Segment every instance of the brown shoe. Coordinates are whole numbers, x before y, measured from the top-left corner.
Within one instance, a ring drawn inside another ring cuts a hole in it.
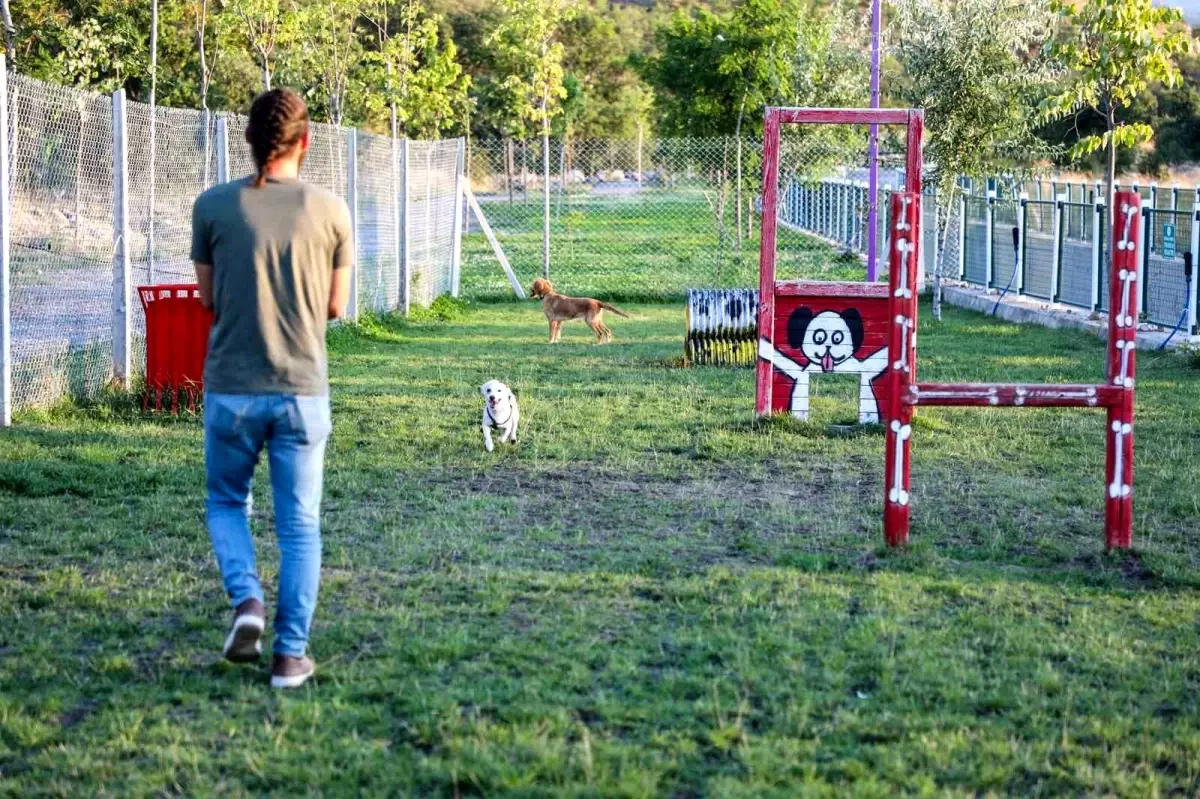
[[[271,688],[293,688],[301,686],[314,674],[315,668],[314,662],[309,656],[299,658],[281,655],[274,655],[272,666]]]
[[[223,656],[232,662],[243,663],[257,661],[261,655],[261,638],[264,630],[265,608],[262,602],[256,599],[249,599],[240,604],[235,611],[233,625],[224,645]]]

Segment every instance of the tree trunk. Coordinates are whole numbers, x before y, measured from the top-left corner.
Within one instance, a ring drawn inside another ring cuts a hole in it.
[[[946,209],[941,239],[942,244],[934,264],[932,279],[932,287],[931,310],[933,319],[940,322],[942,318],[941,308],[942,304],[942,285],[941,280],[943,272],[948,240],[952,227],[951,223],[954,217],[954,209],[957,205],[957,196],[952,196],[948,202],[943,205]]]
[[[1111,242],[1112,226],[1115,222],[1114,205],[1114,191],[1116,164],[1116,148],[1113,133],[1115,129],[1115,115],[1110,98],[1106,104],[1106,119],[1109,136],[1106,178],[1105,213],[1108,223],[1106,233]],[[1104,278],[1100,284],[1107,287],[1106,281],[1112,272],[1113,254],[1111,245],[1102,248],[1106,254]]]
[[[211,75],[209,71],[205,44],[205,40],[208,0],[202,0],[196,31],[196,39],[200,73],[200,85],[199,90],[201,111],[202,137],[204,153],[201,182],[206,190],[209,186],[209,178],[211,163],[211,155],[210,116],[208,112],[207,99]]]
[[[14,37],[15,29],[12,20],[9,0],[0,0],[0,8],[2,11],[3,24],[5,29],[5,36],[6,52],[10,69],[15,59],[15,48]]]
[[[263,57],[261,67],[264,87],[264,91],[271,91],[271,79],[272,77],[268,59]]]

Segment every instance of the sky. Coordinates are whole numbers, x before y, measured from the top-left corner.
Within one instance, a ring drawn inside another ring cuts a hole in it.
[[[1181,7],[1185,16],[1189,22],[1196,23],[1200,23],[1200,0],[1156,0],[1156,5]]]

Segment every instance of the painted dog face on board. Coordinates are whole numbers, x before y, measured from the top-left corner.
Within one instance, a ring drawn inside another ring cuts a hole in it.
[[[835,367],[853,356],[862,343],[864,335],[863,323],[860,314],[854,309],[848,309],[840,313],[825,311],[814,316],[808,307],[798,307],[790,316],[788,322],[788,340],[791,347],[802,352],[809,362],[820,367],[823,372],[833,372]]]

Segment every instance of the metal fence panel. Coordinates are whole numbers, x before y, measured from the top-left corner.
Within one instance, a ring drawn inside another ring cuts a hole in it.
[[[1024,265],[1023,289],[1024,293],[1042,299],[1053,300],[1052,291],[1054,273],[1058,266],[1055,260],[1054,236],[1056,232],[1054,223],[1055,203],[1050,201],[1037,201],[1031,200],[1026,202],[1025,211]]]
[[[1071,219],[1078,220],[1081,211],[1094,213],[1093,207],[1074,203],[1065,203],[1063,211],[1064,227],[1060,258],[1059,300],[1064,303],[1090,309],[1096,300],[1092,289],[1093,253],[1093,246],[1090,238],[1091,224],[1087,226],[1088,239],[1079,236],[1080,226],[1072,226],[1066,222]]]
[[[1193,214],[1185,212],[1162,211],[1147,208],[1144,212],[1147,248],[1144,252],[1143,269],[1145,282],[1143,311],[1148,321],[1160,325],[1173,326],[1177,324],[1185,308],[1185,303],[1190,286],[1184,271],[1184,252],[1190,251]],[[1174,228],[1175,235],[1174,254],[1169,258],[1164,252],[1164,229],[1168,225]]]
[[[1016,260],[1016,252],[1014,251],[1012,231],[1018,224],[1019,203],[1006,197],[993,201],[993,233],[992,237],[993,265],[992,286],[1001,289],[1011,285],[1015,288],[1017,282],[1015,278]]]
[[[11,75],[8,98],[13,136],[11,170],[11,295],[13,406],[17,409],[54,402],[68,392],[85,395],[100,390],[112,377],[113,186],[112,181],[112,103],[109,97],[46,84],[17,75]]]
[[[988,203],[987,198],[972,196],[966,198],[964,257],[964,281],[982,286],[987,280],[987,211]]]
[[[7,97],[10,118],[11,284],[13,405],[16,410],[51,403],[69,395],[84,397],[98,393],[113,378],[114,200],[113,151],[113,102],[111,97],[10,75]],[[131,359],[135,380],[145,368],[145,322],[135,286],[195,281],[190,257],[191,211],[195,197],[217,181],[218,149],[215,114],[158,107],[152,117],[149,105],[126,102],[129,249],[133,282],[128,300],[132,332]],[[417,302],[426,303],[449,291],[454,251],[453,214],[458,140],[412,143],[419,159],[413,165],[411,249],[418,283]],[[363,134],[360,138],[358,187],[360,288],[363,309],[394,309],[398,304],[396,198],[391,139]],[[300,176],[345,198],[348,188],[347,129],[313,123],[311,147]],[[242,135],[247,118],[229,113],[229,172],[234,180],[254,173],[252,157]]]

